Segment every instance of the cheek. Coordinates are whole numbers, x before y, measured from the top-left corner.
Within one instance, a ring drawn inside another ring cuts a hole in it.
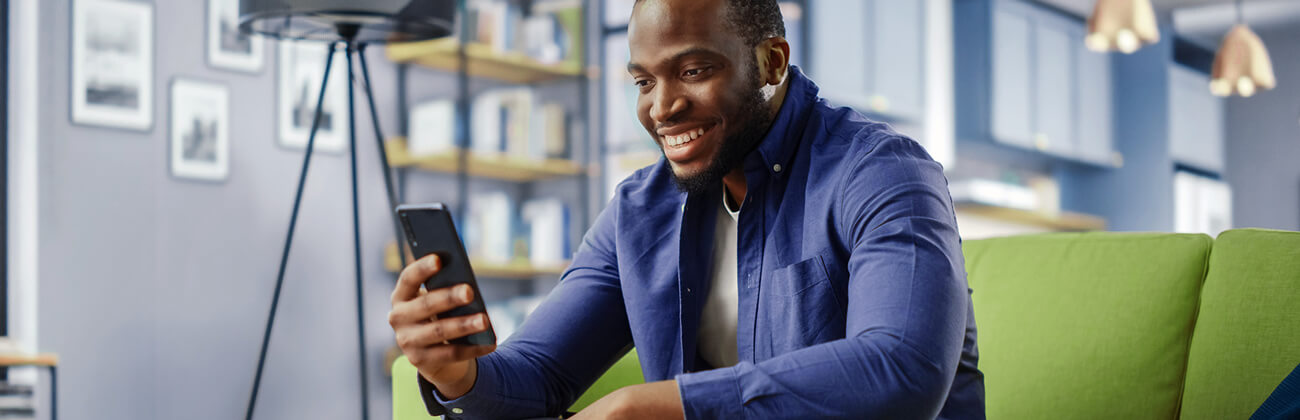
[[[638,95],[636,106],[636,117],[646,130],[653,132],[654,130],[654,124],[649,115],[652,102],[647,95]],[[652,137],[655,137],[652,133]]]

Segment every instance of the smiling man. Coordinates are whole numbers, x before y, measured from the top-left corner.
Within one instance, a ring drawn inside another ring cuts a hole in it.
[[[444,341],[483,330],[481,315],[429,321],[435,314],[469,302],[468,288],[419,292],[419,284],[438,271],[436,256],[423,259],[404,270],[393,297],[392,323],[402,350],[421,372],[420,383],[431,412],[447,412],[453,418],[516,418],[560,415],[604,370],[635,345],[648,383],[618,390],[586,408],[575,418],[984,418],[983,379],[977,367],[976,331],[953,209],[942,170],[917,143],[849,109],[832,107],[818,97],[818,87],[788,62],[789,49],[776,0],[638,0],[628,29],[631,57],[628,68],[639,90],[637,117],[664,151],[664,159],[624,180],[587,235],[561,282],[516,334],[498,348],[460,347]]]

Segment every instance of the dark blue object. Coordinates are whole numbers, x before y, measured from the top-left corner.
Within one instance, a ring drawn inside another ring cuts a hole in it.
[[[1251,420],[1299,419],[1300,419],[1300,365],[1297,366],[1279,385],[1256,412],[1251,416]]]

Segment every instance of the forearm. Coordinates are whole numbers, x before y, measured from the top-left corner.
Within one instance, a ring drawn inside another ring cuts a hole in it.
[[[677,379],[687,419],[718,418],[758,418],[787,416],[794,412],[809,418],[931,418],[939,413],[956,369],[956,358],[949,363],[936,363],[890,334],[873,333],[816,345],[755,364],[743,362],[730,368],[680,375]]]

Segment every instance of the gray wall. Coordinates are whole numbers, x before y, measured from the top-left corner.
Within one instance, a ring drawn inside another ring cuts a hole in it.
[[[1251,98],[1232,98],[1227,101],[1226,139],[1227,177],[1233,191],[1233,215],[1235,227],[1260,227],[1291,230],[1300,230],[1300,28],[1294,27],[1284,30],[1259,33],[1270,54],[1279,85],[1273,90],[1259,93]]]
[[[235,73],[208,67],[205,56],[206,1],[155,1],[154,125],[147,133],[71,124],[69,101],[71,0],[40,1],[40,227],[39,349],[60,353],[60,413],[67,419],[234,419],[244,413],[303,152],[278,147],[275,137],[276,47],[268,43],[266,64],[259,74]],[[257,418],[358,418],[360,411],[347,154],[318,154],[313,161],[259,400]],[[170,82],[180,76],[227,84],[231,94],[231,171],[225,183],[204,183],[171,178],[167,165]],[[382,270],[382,246],[392,238],[368,113],[357,114],[360,156],[366,319],[371,415],[377,419],[390,418],[390,387],[380,368],[383,351],[390,346],[392,333],[385,322],[393,276]],[[396,131],[394,68],[377,48],[369,56],[385,130]],[[417,198],[432,199],[453,186],[445,177],[411,184]]]

